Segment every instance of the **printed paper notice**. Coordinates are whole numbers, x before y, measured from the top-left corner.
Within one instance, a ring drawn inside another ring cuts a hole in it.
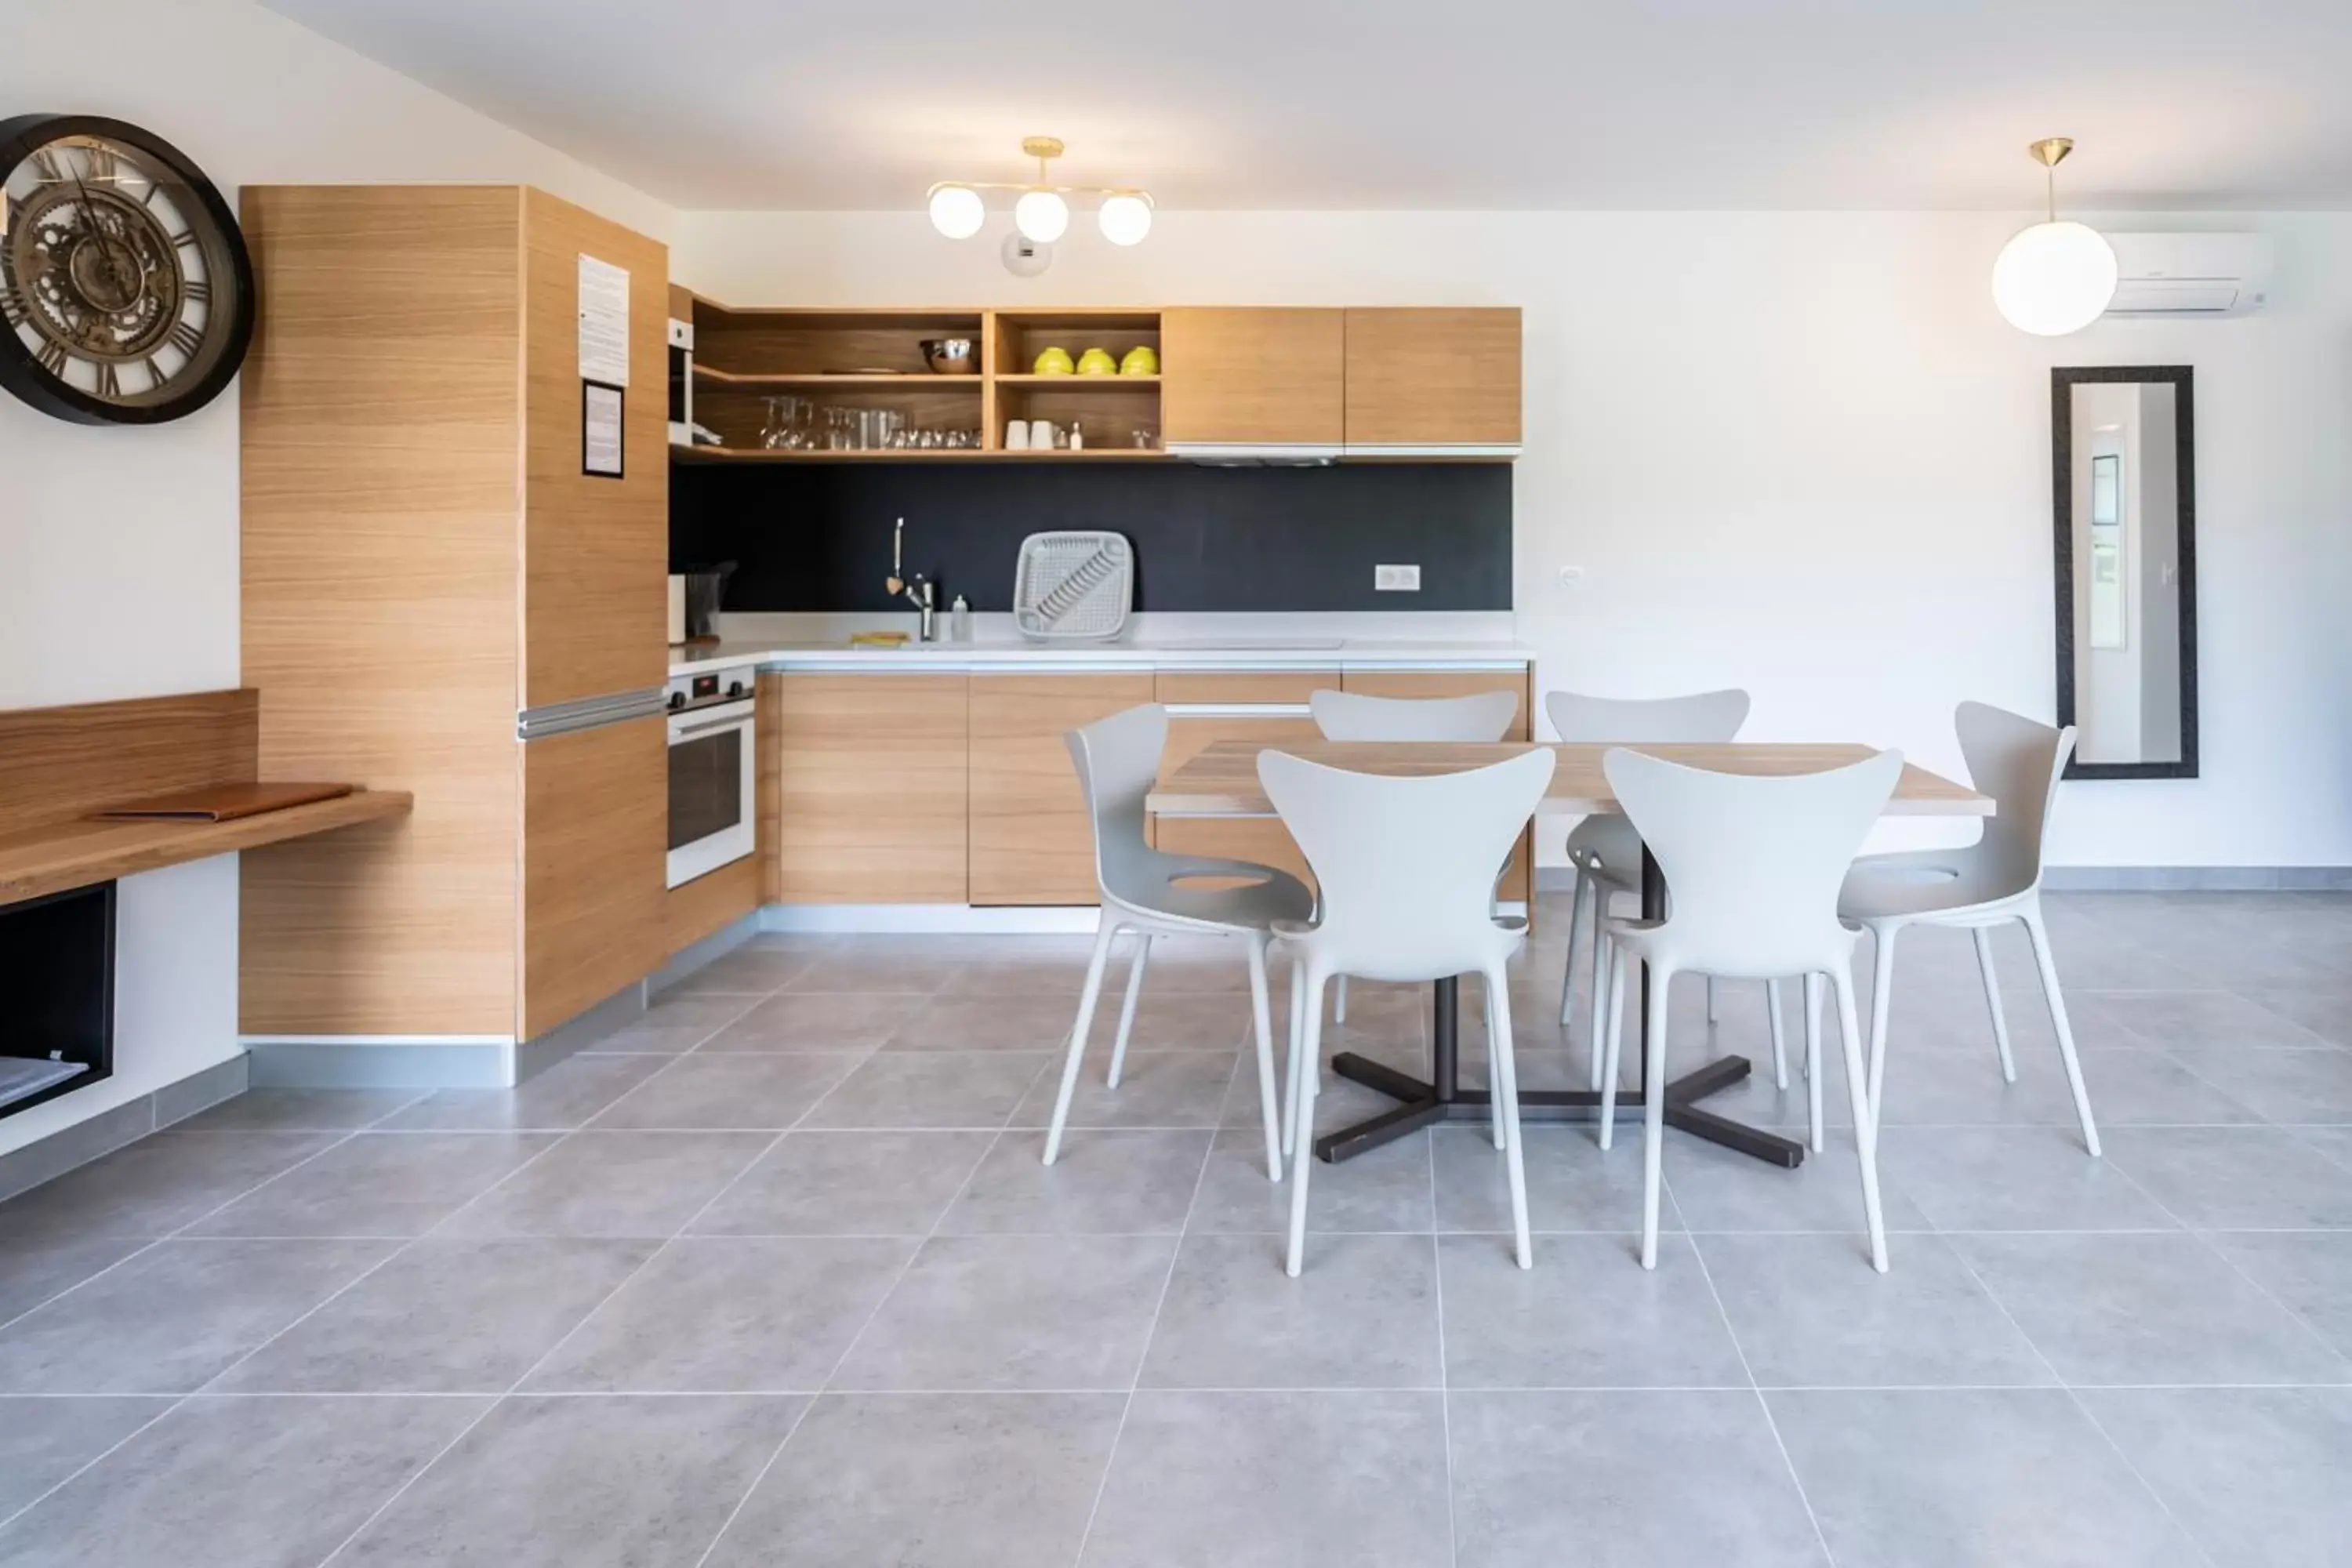
[[[583,384],[583,473],[597,477],[622,477],[624,473],[624,395],[618,388],[591,383]]]
[[[582,379],[625,388],[629,380],[628,336],[630,275],[626,269],[583,254],[578,257],[579,374]]]

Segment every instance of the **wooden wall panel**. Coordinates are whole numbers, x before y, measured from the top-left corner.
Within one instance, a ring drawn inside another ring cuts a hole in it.
[[[1530,738],[1531,670],[1524,668],[1501,671],[1348,671],[1343,689],[1377,696],[1423,699],[1451,697],[1502,689],[1513,690],[1520,698],[1517,714],[1505,740],[1525,741]],[[1498,889],[1498,896],[1507,900],[1530,900],[1534,847],[1532,826],[1521,842]]]
[[[1346,438],[1350,445],[1518,445],[1522,440],[1521,313],[1517,308],[1450,309],[1349,309],[1346,312]]]
[[[538,740],[523,745],[523,815],[527,825],[521,876],[521,1037],[538,1037],[656,968],[667,957],[664,937],[667,823],[667,722],[659,714],[621,723]]]
[[[111,804],[205,784],[247,781],[257,777],[257,693],[249,688],[164,697],[0,712],[0,838],[74,818]]]
[[[772,722],[763,708],[760,738],[763,770],[773,769],[772,807],[763,786],[762,816],[773,821],[770,900],[790,903],[962,903],[967,900],[969,840],[967,754],[968,679],[965,676],[793,675],[762,676],[761,697],[772,700]]]
[[[247,857],[242,864],[240,1027],[252,1034],[509,1034],[515,1026],[516,692],[521,353],[520,194],[517,187],[246,187],[241,217],[259,282],[260,325],[241,377],[243,673],[261,695],[257,767],[262,777],[348,779],[415,794],[413,816]]]
[[[1339,309],[1181,308],[1162,312],[1162,442],[1339,444],[1345,438],[1345,312]]]
[[[762,858],[755,853],[667,891],[664,900],[664,954],[669,957],[754,911],[761,903]]]
[[[1065,736],[1071,730],[1153,699],[1154,677],[1149,673],[972,676],[971,683],[971,902],[986,905],[1094,904],[1097,901],[1090,825]]]
[[[520,706],[530,708],[660,685],[667,677],[665,587],[668,552],[667,382],[667,258],[666,247],[535,189],[523,193],[526,247],[526,494],[523,598],[523,669]],[[582,393],[578,353],[578,260],[583,253],[630,270],[630,381],[625,395],[625,475],[616,480],[582,472]]]

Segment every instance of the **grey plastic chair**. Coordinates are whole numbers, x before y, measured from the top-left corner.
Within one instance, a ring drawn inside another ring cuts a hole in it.
[[[1507,735],[1518,710],[1517,693],[1503,690],[1438,699],[1398,699],[1327,689],[1309,693],[1309,711],[1323,739],[1335,742],[1498,742]],[[1347,1020],[1347,976],[1339,975],[1335,989],[1334,1019],[1341,1024]]]
[[[1854,864],[1840,897],[1840,916],[1872,931],[1875,943],[1867,1093],[1874,1122],[1880,1113],[1895,944],[1900,931],[1915,923],[1971,930],[2002,1076],[2014,1083],[2016,1071],[1998,984],[1990,940],[1991,929],[2015,920],[2027,929],[2087,1152],[2098,1157],[2101,1147],[2047,936],[2039,898],[2048,826],[2060,781],[2075,740],[2074,728],[2057,729],[1986,704],[1964,701],[1956,711],[1956,727],[1974,788],[1995,798],[1997,808],[1974,846],[1867,857]]]
[[[1289,1068],[1297,1121],[1286,1270],[1296,1277],[1302,1264],[1314,1111],[1319,1075],[1322,996],[1326,983],[1345,973],[1393,983],[1424,983],[1466,973],[1479,973],[1489,999],[1496,1129],[1506,1153],[1517,1263],[1527,1268],[1531,1258],[1506,965],[1525,943],[1525,921],[1492,915],[1493,870],[1526,827],[1549,783],[1557,757],[1537,749],[1489,767],[1429,776],[1396,777],[1346,772],[1272,751],[1261,752],[1257,767],[1263,787],[1317,875],[1323,902],[1315,922],[1285,921],[1275,928],[1292,955],[1293,1031]]]
[[[1730,689],[1667,699],[1622,700],[1558,690],[1546,696],[1546,711],[1561,742],[1575,743],[1723,743],[1734,740],[1748,714],[1751,700],[1745,689]],[[1570,1025],[1578,927],[1589,917],[1592,931],[1591,1087],[1601,1088],[1602,980],[1610,965],[1604,921],[1611,899],[1620,895],[1640,897],[1642,839],[1621,814],[1590,816],[1569,835],[1566,850],[1576,871],[1563,974],[1560,1023],[1565,1035]],[[1781,1002],[1778,980],[1769,980],[1767,996],[1777,1085],[1786,1089],[1787,1072]],[[1710,1024],[1717,1018],[1714,975],[1706,978],[1706,1013]]]
[[[1146,798],[1159,773],[1168,729],[1167,711],[1158,705],[1143,705],[1072,731],[1066,738],[1091,816],[1101,915],[1046,1140],[1043,1163],[1051,1166],[1057,1157],[1111,948],[1120,934],[1138,935],[1107,1082],[1118,1086],[1152,942],[1157,935],[1191,933],[1234,936],[1246,944],[1269,1179],[1281,1180],[1281,1162],[1266,969],[1266,951],[1276,921],[1308,920],[1316,910],[1316,895],[1299,879],[1276,868],[1244,861],[1171,854],[1151,847],[1146,837]],[[1243,886],[1191,886],[1193,879],[1247,879]]]

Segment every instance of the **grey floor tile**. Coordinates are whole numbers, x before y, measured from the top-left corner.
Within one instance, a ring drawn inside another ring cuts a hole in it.
[[[2341,984],[2334,985],[2264,986],[2249,988],[2249,999],[2339,1047],[2352,1046],[2352,984]]]
[[[569,1131],[576,1128],[666,1065],[662,1057],[645,1055],[618,1056],[583,1054],[565,1058],[513,1089],[440,1089],[430,1094],[381,1122],[381,1130],[410,1131]]]
[[[1641,1223],[1642,1132],[1638,1126],[1621,1128],[1616,1148],[1605,1153],[1598,1148],[1592,1127],[1573,1124],[1525,1126],[1524,1164],[1530,1226],[1538,1231],[1622,1233],[1638,1230]],[[1441,1230],[1494,1232],[1511,1229],[1507,1164],[1484,1127],[1448,1126],[1433,1129],[1437,1221]],[[1663,1229],[1681,1229],[1681,1216],[1671,1194],[1661,1194],[1661,1225]]]
[[[190,1228],[191,1235],[234,1237],[411,1237],[422,1234],[555,1144],[555,1135],[533,1133],[361,1133],[276,1178]]]
[[[296,1132],[187,1133],[173,1131],[144,1138],[0,1205],[0,1236],[68,1235],[79,1237],[166,1236],[333,1144],[341,1134]]]
[[[767,998],[699,1046],[702,1053],[743,1053],[866,1050],[882,1045],[924,1005],[922,997],[892,993],[792,993]]]
[[[784,990],[794,993],[844,992],[931,995],[945,987],[964,965],[950,943],[935,938],[851,938],[820,953],[783,984]]]
[[[813,947],[772,947],[748,943],[701,967],[663,993],[663,1001],[717,995],[762,995],[778,990],[814,965],[824,962],[834,944]]]
[[[425,1091],[414,1089],[253,1089],[173,1125],[177,1131],[349,1131],[368,1126],[422,1099]]]
[[[1327,1067],[1316,1101],[1314,1121],[1318,1133],[1328,1132],[1393,1109],[1396,1102],[1379,1091],[1340,1077]],[[1225,1128],[1255,1131],[1263,1127],[1261,1087],[1252,1060],[1235,1070],[1226,1090],[1221,1125]],[[1425,1054],[1419,1046],[1364,1045],[1349,1047],[1394,1068],[1419,1077],[1429,1071]],[[1276,1108],[1280,1115],[1282,1082],[1278,1077]]]
[[[2299,1126],[2292,1129],[2298,1141],[2347,1171],[2352,1171],[2352,1126]]]
[[[381,1260],[394,1245],[386,1242],[187,1240],[161,1243],[79,1289],[21,1318],[0,1334],[0,1392],[51,1394],[167,1394],[191,1392]]]
[[[530,1239],[491,1240],[427,1237],[408,1246],[363,1279],[273,1340],[220,1380],[214,1392],[359,1393],[503,1393],[649,1257],[657,1244],[649,1240]]]
[[[1858,1162],[1850,1132],[1832,1133],[1825,1152],[1809,1154],[1795,1172],[1771,1165],[1704,1140],[1668,1130],[1663,1158],[1664,1181],[1674,1209],[1689,1230],[1760,1233],[1819,1232],[1863,1237],[1866,1233]],[[1888,1129],[1881,1145],[1880,1177],[1883,1223],[1890,1233],[1930,1228],[1902,1180],[1894,1174],[1885,1152],[1895,1141],[1895,1130]],[[1633,1227],[1638,1228],[1640,1142],[1638,1136],[1622,1139],[1605,1159],[1628,1165],[1633,1201],[1629,1212]]]
[[[2116,1129],[2105,1139],[2105,1155],[2184,1225],[2212,1229],[2352,1229],[2352,1175],[2291,1133],[2273,1127],[2226,1128]]]
[[[796,1123],[817,1101],[846,1078],[859,1058],[853,1053],[722,1055],[698,1053],[675,1061],[606,1108],[589,1125],[596,1130],[782,1131]]]
[[[1417,1132],[1337,1165],[1318,1165],[1311,1178],[1307,1227],[1314,1233],[1355,1232],[1428,1233],[1433,1226],[1429,1133]],[[1200,1232],[1287,1235],[1290,1207],[1289,1160],[1284,1161],[1284,1179],[1279,1183],[1268,1179],[1265,1138],[1255,1125],[1217,1132],[1189,1220],[1189,1228]]]
[[[2352,1375],[2352,1366],[2197,1237],[2182,1234],[2063,1234],[1977,1235],[1954,1237],[1954,1245],[2067,1384],[2076,1385],[2147,1384],[2202,1384],[2336,1382]]]
[[[918,1244],[911,1238],[692,1237],[675,1240],[582,1323],[531,1375],[526,1387],[534,1392],[657,1393],[779,1393],[819,1390],[903,1270]]]
[[[1163,1237],[988,1237],[934,1238],[924,1246],[861,1336],[831,1385],[839,1390],[1037,1391],[1126,1390],[1133,1385],[1166,1279],[1176,1239]]]
[[[1279,1565],[1361,1565],[1365,1568],[1449,1568],[1451,1552],[1443,1396],[1433,1393],[1145,1393],[1138,1394],[1120,1436],[1082,1560],[1087,1568],[1276,1568]]]
[[[2204,1238],[2280,1302],[2308,1323],[2341,1354],[2352,1359],[2352,1233],[2211,1233]]]
[[[757,1003],[757,996],[747,994],[668,994],[636,1021],[593,1044],[596,1053],[674,1055],[688,1051],[747,1013]]]
[[[2086,1155],[2075,1130],[2050,1128],[1887,1128],[1881,1136],[1880,1164],[1882,1182],[1896,1186],[1940,1229],[1958,1231],[2126,1230],[2173,1228],[2178,1223],[2113,1161]]]
[[[1090,937],[1047,937],[1024,939],[1024,948],[992,953],[982,961],[965,963],[952,973],[940,994],[950,996],[1008,996],[1049,995],[1067,998],[1073,1009],[1081,992],[1091,947]],[[1124,967],[1115,963],[1106,976],[1104,994],[1108,1000],[1123,993]]]
[[[965,1053],[885,1053],[867,1058],[811,1112],[803,1125],[814,1128],[958,1128],[996,1130],[1004,1124],[1049,1059],[1044,1053],[996,1052]]]
[[[1448,1395],[1457,1561],[1465,1568],[1548,1568],[1578,1556],[1615,1568],[1690,1568],[1693,1564],[1736,1563],[1742,1568],[1826,1568],[1827,1561],[1759,1398],[1750,1391],[1554,1392],[1459,1393]]]
[[[2194,1071],[2218,1085],[2231,1097],[2275,1122],[2352,1124],[2352,1050],[2325,1047],[2308,1049],[2242,1049],[2231,1047],[2186,1049],[2174,1054]]]
[[[803,1131],[790,1133],[750,1168],[697,1219],[690,1229],[697,1235],[929,1235],[997,1135],[982,1131]]]
[[[1107,1087],[1108,1051],[1097,1049],[1085,1063],[1066,1124],[1071,1127],[1218,1127],[1229,1088],[1242,1072],[1253,1095],[1257,1082],[1254,1054],[1244,1054],[1238,1060],[1212,1052],[1130,1050],[1118,1089]],[[1055,1058],[1049,1069],[1039,1074],[1012,1120],[1014,1127],[1048,1127],[1059,1086],[1062,1059]]]
[[[173,1406],[169,1398],[108,1397],[69,1398],[0,1397],[0,1520],[7,1519]],[[0,1552],[8,1549],[8,1537],[0,1531]]]
[[[1284,1243],[1278,1237],[1192,1235],[1183,1239],[1140,1379],[1145,1387],[1209,1389],[1434,1388],[1440,1386],[1438,1298],[1433,1238],[1418,1236],[1322,1235],[1310,1238],[1300,1278],[1284,1273]]]
[[[79,1237],[68,1234],[0,1238],[0,1326],[81,1283],[142,1249],[148,1242],[137,1237]]]
[[[1125,1408],[1125,1396],[1114,1394],[833,1394],[818,1400],[711,1554],[710,1568],[772,1568],[783,1563],[888,1564],[893,1568],[1034,1568],[1075,1563]]]
[[[2091,1414],[2219,1568],[2330,1568],[2344,1562],[2352,1535],[2352,1500],[2342,1482],[2352,1470],[2352,1388],[2092,1391],[2084,1396]]]
[[[1058,1052],[1065,1047],[1075,1021],[1076,996],[1030,994],[978,998],[964,994],[929,998],[891,1035],[884,1048],[895,1051],[1002,1049]],[[1115,1008],[1100,1007],[1096,1019],[1096,1044],[1107,1050]]]
[[[789,1397],[514,1397],[503,1401],[350,1544],[336,1563],[481,1565],[501,1568],[577,1568],[582,1563],[690,1564],[697,1563],[801,1415],[806,1401]]]
[[[2079,1054],[2096,1122],[2101,1129],[2148,1126],[2253,1123],[2262,1118],[2229,1094],[2226,1084],[2200,1077],[2168,1053],[2147,1050],[2086,1048]],[[2070,1100],[2060,1125],[2071,1125],[2074,1120]],[[2043,1069],[2053,1076],[2062,1070],[2054,1056]]]
[[[1017,1234],[1171,1234],[1181,1231],[1202,1178],[1212,1134],[1208,1130],[1126,1131],[1087,1129],[1066,1134],[1055,1166],[1042,1164],[1045,1134],[1033,1131],[1006,1133],[991,1149],[939,1226],[941,1235]]]
[[[1749,1387],[1746,1369],[1688,1237],[1662,1237],[1657,1269],[1639,1268],[1637,1237],[1548,1234],[1536,1239],[1534,1268],[1518,1269],[1503,1237],[1447,1235],[1439,1240],[1446,1385],[1452,1389]],[[1857,1272],[1868,1274],[1866,1261],[1848,1260]]]
[[[1856,1240],[1834,1237],[1706,1235],[1697,1239],[1699,1252],[1756,1382],[1768,1387],[2032,1386],[2056,1381],[2045,1363],[1944,1240],[1926,1234],[1901,1237],[1892,1249],[1890,1272],[1883,1276],[1870,1269]]]
[[[1240,948],[1234,943],[1231,959],[1239,989],[1233,991],[1190,991],[1168,983],[1156,965],[1138,1005],[1130,1049],[1176,1049],[1231,1052],[1246,1046],[1254,1049],[1254,1022],[1245,971],[1239,959]],[[1100,1052],[1105,1062],[1114,1037],[1118,1009],[1107,1001],[1099,1008],[1089,1055]],[[1287,1005],[1270,1002],[1270,1022],[1275,1031],[1275,1047],[1279,1053],[1286,1042]]]
[[[1765,1395],[1820,1525],[1838,1563],[1919,1568],[2194,1568],[2196,1549],[2068,1394],[2059,1390],[1777,1392]]]
[[[2166,1047],[2209,1047],[2230,1050],[2318,1046],[2326,1042],[2300,1024],[2229,990],[2204,990],[2110,994],[2102,999],[2100,1009],[2147,1040]]]
[[[0,1559],[15,1568],[312,1568],[481,1413],[488,1401],[458,1398],[198,1398],[186,1402],[0,1532]]]
[[[772,1134],[754,1132],[634,1132],[589,1131],[570,1134],[563,1142],[444,1222],[443,1234],[459,1236],[665,1237],[675,1234],[772,1142]]]

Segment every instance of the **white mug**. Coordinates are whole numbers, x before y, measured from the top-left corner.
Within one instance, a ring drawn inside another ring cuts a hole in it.
[[[1029,446],[1030,428],[1028,422],[1018,419],[1009,420],[1006,427],[1003,445],[1007,450],[1025,450]]]
[[[1031,449],[1045,450],[1054,449],[1057,443],[1057,431],[1054,422],[1048,419],[1034,419],[1030,424],[1028,446]]]

